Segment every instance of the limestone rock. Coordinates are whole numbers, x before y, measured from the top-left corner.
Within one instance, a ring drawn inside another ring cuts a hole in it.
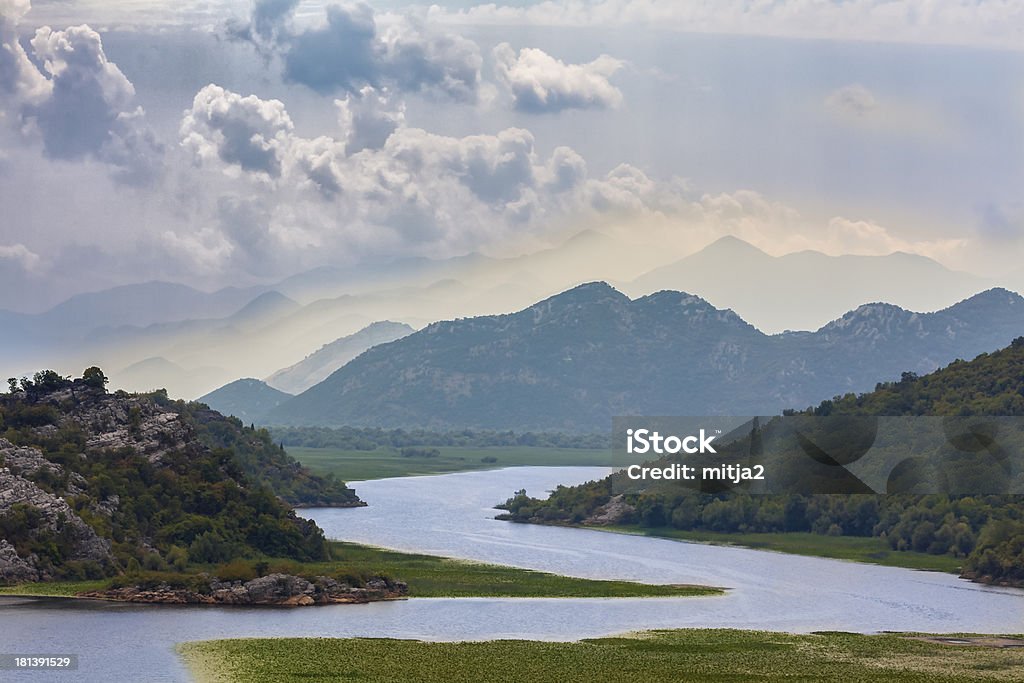
[[[63,471],[62,467],[45,459],[42,453],[36,448],[16,446],[6,439],[0,438],[0,464],[6,467],[16,474],[27,477],[37,474],[41,470],[46,470],[59,477]]]
[[[41,575],[30,561],[19,557],[15,549],[7,540],[0,538],[0,584],[13,584],[38,581]]]
[[[65,533],[71,538],[73,545],[70,560],[92,561],[101,564],[106,564],[112,561],[109,541],[104,540],[75,513],[64,499],[47,492],[28,479],[14,474],[7,468],[0,468],[0,515],[7,513],[14,505],[24,505],[41,513],[41,523],[31,532],[36,534],[45,532]],[[21,558],[38,572],[40,579],[46,579],[35,561],[30,558]]]

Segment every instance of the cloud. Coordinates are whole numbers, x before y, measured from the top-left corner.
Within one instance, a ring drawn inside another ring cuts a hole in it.
[[[286,31],[289,20],[298,6],[301,0],[255,0],[249,19],[245,22],[235,21],[228,22],[228,32],[230,36],[240,39],[252,41],[262,46],[271,45]]]
[[[0,264],[7,263],[13,263],[26,273],[31,273],[35,272],[39,269],[41,262],[40,256],[27,248],[24,244],[19,243],[11,245],[0,245]]]
[[[29,58],[18,38],[18,23],[30,7],[26,0],[4,0],[0,8],[0,87],[6,95],[7,105],[16,115],[23,132],[40,139],[46,158],[72,161],[93,159],[113,166],[115,179],[128,184],[145,184],[158,173],[163,150],[145,123],[144,111],[133,104],[135,88],[115,64],[107,60],[99,33],[84,25],[57,31],[47,26],[38,29],[30,43],[38,67]]]
[[[297,132],[282,102],[240,95],[211,84],[199,92],[182,125],[183,143],[199,165],[198,185],[217,189],[207,202],[207,212],[185,222],[191,227],[166,239],[179,258],[202,253],[197,262],[211,272],[232,267],[255,275],[299,269],[310,257],[355,259],[396,253],[445,256],[482,248],[511,239],[542,235],[554,225],[657,225],[670,244],[701,242],[732,234],[777,254],[810,248],[832,253],[884,254],[899,250],[946,258],[963,243],[955,240],[910,241],[869,220],[805,217],[792,207],[750,190],[700,195],[682,178],[657,179],[635,165],[622,164],[603,175],[591,175],[586,160],[572,148],[559,147],[546,156],[540,153],[532,132],[518,127],[484,135],[448,136],[409,126],[394,95],[367,88],[338,102],[339,126],[332,134],[308,139]],[[200,174],[215,173],[219,181]]]
[[[463,9],[430,6],[429,17],[439,23],[470,25],[573,27],[594,27],[624,30],[631,28],[652,28],[692,33],[733,34],[779,37],[979,46],[1015,50],[1021,50],[1020,26],[1024,25],[1024,4],[1011,0],[933,0],[924,4],[921,0],[852,0],[830,1],[786,0],[578,0],[571,2],[546,0],[527,4],[486,3]]]
[[[263,53],[279,53],[282,60],[284,78],[325,94],[346,92],[357,94],[366,86],[442,95],[457,101],[476,102],[480,85],[481,54],[474,42],[408,15],[392,22],[383,30],[378,26],[374,11],[368,4],[328,5],[321,25],[298,31],[293,28],[291,22],[297,3],[286,0],[263,0],[256,3],[247,24],[229,23],[228,35],[250,41]]]
[[[282,103],[278,100],[262,100],[254,95],[244,97],[212,84],[200,90],[195,96],[191,110],[187,111],[180,128],[183,147],[192,152],[197,161],[221,160],[227,169],[237,167],[245,171],[264,174],[271,178],[280,177],[282,170],[282,148],[286,145],[294,126]]]
[[[910,241],[893,235],[889,229],[869,220],[853,220],[841,217],[834,217],[829,220],[825,233],[826,251],[835,254],[885,255],[896,252],[915,253],[946,261],[955,251],[964,247],[967,239],[942,239],[927,241]]]
[[[986,238],[1001,244],[1005,244],[1021,240],[1024,235],[1024,203],[1018,201],[1010,203],[1002,204],[994,202],[987,202],[979,207],[979,232]]]
[[[382,147],[393,132],[405,123],[405,107],[403,102],[394,102],[390,92],[380,91],[370,86],[365,86],[358,93],[350,94],[343,99],[335,101],[338,113],[340,127],[348,132],[346,136],[346,154],[353,154],[366,149],[378,149]]]
[[[517,55],[509,44],[503,43],[494,48],[495,70],[498,80],[512,95],[515,108],[528,113],[553,113],[568,109],[605,109],[617,107],[622,103],[622,93],[608,80],[625,65],[622,61],[603,54],[587,64],[568,64],[556,59],[539,49],[523,48]]]
[[[4,100],[15,103],[33,103],[41,101],[50,93],[51,85],[32,63],[20,42],[18,28],[21,20],[31,7],[29,0],[0,0],[0,90],[5,96]]]
[[[216,189],[229,199],[210,200],[205,218],[189,219],[199,237],[178,234],[168,239],[179,255],[203,248],[221,261],[253,271],[297,262],[297,252],[354,256],[394,252],[445,255],[476,249],[516,234],[541,231],[559,216],[593,216],[612,211],[673,211],[679,204],[680,184],[656,182],[634,167],[624,166],[603,177],[589,177],[586,161],[571,148],[558,147],[548,156],[540,155],[531,132],[512,127],[493,134],[458,137],[436,134],[405,124],[404,107],[393,94],[368,87],[337,102],[340,124],[333,134],[308,139],[297,132],[282,102],[241,95],[212,84],[200,90],[181,124],[182,144],[199,169],[196,184]]]
[[[826,97],[825,104],[831,110],[841,115],[856,116],[865,116],[878,109],[879,104],[873,93],[862,84],[851,84],[835,90]]]
[[[934,141],[949,141],[955,134],[955,127],[942,113],[906,97],[888,95],[884,97],[877,94],[862,84],[854,83],[833,90],[823,100],[825,111],[836,121],[845,125],[867,131],[928,139]]]
[[[204,227],[186,232],[165,231],[160,237],[160,245],[167,256],[187,264],[192,273],[203,274],[220,271],[228,264],[235,247],[224,233],[210,227]]]

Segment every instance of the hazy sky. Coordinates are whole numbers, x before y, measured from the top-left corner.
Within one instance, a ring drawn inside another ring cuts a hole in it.
[[[811,247],[834,254],[912,251],[978,274],[1015,269],[1024,252],[1024,4],[1016,0],[726,0],[607,0],[480,5],[468,1],[416,7],[395,2],[364,4],[278,0],[180,3],[0,0],[0,308],[33,309],[72,293],[127,282],[166,278],[207,287],[268,281],[325,263],[343,264],[409,255],[450,256],[478,249],[496,254],[557,240],[569,230],[593,224],[640,243],[668,239],[692,252],[722,234],[735,234],[775,254]]]

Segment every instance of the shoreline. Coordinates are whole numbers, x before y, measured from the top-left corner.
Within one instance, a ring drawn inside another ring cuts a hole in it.
[[[732,547],[806,557],[812,557],[895,568],[949,574],[983,585],[1017,588],[1024,588],[1016,585],[976,581],[960,575],[960,560],[952,557],[883,549],[859,548],[880,539],[865,537],[832,537],[806,533],[747,533],[691,532],[672,529],[666,532],[645,528],[611,525],[589,525],[558,523],[525,522],[503,519],[514,524],[534,524],[593,531],[723,547]],[[872,552],[883,556],[872,557]]]
[[[304,592],[314,598],[325,593],[342,598],[341,602],[354,602],[353,597],[385,598],[389,590],[397,589],[404,598],[589,598],[700,597],[725,595],[727,589],[720,586],[653,584],[632,581],[587,579],[503,565],[407,552],[344,542],[331,541],[332,560],[308,563],[277,562],[277,577],[292,576],[296,580],[314,584],[312,594],[305,585],[300,590],[278,593],[276,602]],[[115,579],[37,583],[0,587],[0,596],[87,598],[121,602],[179,604],[211,604],[208,600],[197,599],[187,600],[185,595],[169,596],[164,599],[151,599],[145,592],[159,589],[166,594],[174,590],[211,593],[218,592],[225,600],[214,604],[239,604],[230,594],[239,595],[243,582],[215,581],[216,567],[203,567],[207,577],[193,574],[121,577],[117,583],[133,582],[127,589],[137,594],[130,598],[110,592],[127,588],[113,583]],[[260,595],[266,592],[268,586],[258,586]],[[344,577],[363,577],[354,582]],[[254,581],[266,581],[265,575]]]

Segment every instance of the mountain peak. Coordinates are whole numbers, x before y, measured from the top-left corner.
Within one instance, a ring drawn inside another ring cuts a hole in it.
[[[225,415],[232,415],[244,421],[258,421],[271,410],[292,397],[292,395],[272,387],[260,380],[253,378],[242,378],[229,383],[203,396],[198,400]]]
[[[1024,304],[1024,297],[1017,293],[1001,287],[995,287],[978,293],[951,306],[947,311],[961,307],[984,305],[1012,305]]]
[[[913,317],[917,314],[892,304],[881,302],[874,302],[861,305],[822,327],[818,332],[827,333],[844,330],[850,333],[858,334],[866,330],[872,332],[897,320]]]
[[[766,252],[743,240],[732,235],[726,235],[714,241],[693,255],[713,256],[728,258],[757,258],[766,257],[771,258]]]
[[[262,293],[253,299],[231,317],[235,319],[247,318],[264,315],[270,313],[278,313],[299,308],[299,304],[288,297],[275,290]]]
[[[558,302],[563,303],[595,303],[604,301],[627,302],[631,299],[604,281],[595,281],[581,284],[553,296],[541,302],[537,306]]]

